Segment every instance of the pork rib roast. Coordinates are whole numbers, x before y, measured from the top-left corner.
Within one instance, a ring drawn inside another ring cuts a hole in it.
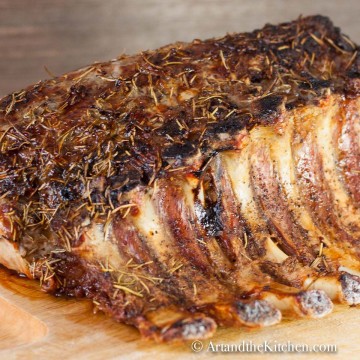
[[[279,323],[284,312],[292,316],[321,317],[332,311],[333,301],[354,305],[360,303],[360,49],[324,16],[312,16],[276,26],[268,25],[251,33],[233,34],[215,39],[172,44],[159,49],[100,63],[39,83],[3,98],[0,103],[0,263],[40,282],[42,289],[52,294],[90,298],[97,307],[118,321],[136,326],[144,337],[160,341],[207,338],[214,333],[218,325],[259,327]]]

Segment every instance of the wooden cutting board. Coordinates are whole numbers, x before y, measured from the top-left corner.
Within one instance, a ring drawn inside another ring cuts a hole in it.
[[[262,354],[258,353],[216,354],[207,352],[209,340],[203,342],[204,350],[195,354],[191,349],[191,342],[177,345],[156,344],[141,340],[137,331],[131,327],[117,323],[100,313],[94,314],[92,304],[85,300],[71,300],[53,297],[40,291],[36,282],[10,274],[7,270],[0,268],[0,359],[88,359],[154,359],[159,360],[172,358],[181,359],[207,359],[213,357],[217,359],[237,357],[244,359],[260,359],[273,358],[274,354]],[[360,346],[359,308],[338,305],[332,314],[323,319],[284,319],[281,324],[260,330],[236,329],[219,329],[212,341],[214,345],[225,344],[240,344],[244,341],[260,345],[266,341],[285,345],[288,341],[294,344],[337,344],[337,353],[317,354],[322,359],[335,359],[354,358],[355,354],[359,354]],[[281,355],[281,359],[313,359],[316,354],[304,354],[288,353]]]

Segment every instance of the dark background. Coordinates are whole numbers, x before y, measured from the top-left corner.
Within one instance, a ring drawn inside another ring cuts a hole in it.
[[[10,0],[0,0],[0,97],[49,76],[44,69],[44,65],[53,73],[58,75],[99,60],[107,60],[115,57],[124,52],[131,53],[154,48],[179,40],[189,41],[195,38],[206,38],[214,36],[221,36],[228,32],[250,31],[263,26],[267,22],[275,23],[296,19],[299,15],[322,14],[330,16],[337,25],[356,42],[360,42],[360,0],[188,0]]]

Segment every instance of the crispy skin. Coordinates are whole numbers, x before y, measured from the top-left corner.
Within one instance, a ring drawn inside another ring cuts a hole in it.
[[[281,315],[277,307],[287,306],[303,316],[323,316],[332,309],[331,302],[321,290],[304,291],[311,284],[319,284],[316,279],[331,279],[336,289],[327,291],[332,298],[357,304],[359,291],[360,217],[360,144],[359,131],[360,49],[325,17],[313,16],[276,26],[268,25],[251,33],[227,35],[223,38],[172,44],[160,49],[96,64],[35,85],[0,100],[0,263],[39,280],[47,292],[92,299],[98,307],[118,320],[137,326],[144,336],[161,341],[209,337],[219,325],[266,326],[280,321]]]

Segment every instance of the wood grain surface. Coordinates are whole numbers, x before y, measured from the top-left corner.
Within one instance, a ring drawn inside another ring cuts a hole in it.
[[[360,0],[181,0],[4,0],[0,0],[0,97],[49,76],[44,69],[44,65],[53,73],[58,75],[96,61],[111,59],[124,52],[131,53],[154,48],[179,40],[190,41],[195,38],[205,38],[223,35],[227,32],[236,32],[249,31],[261,27],[267,22],[274,23],[296,19],[300,15],[321,14],[330,16],[336,24],[355,41],[360,41]]]
[[[134,328],[117,323],[100,313],[93,314],[92,304],[85,300],[71,300],[53,297],[40,291],[38,284],[34,281],[20,278],[0,268],[0,359],[13,360],[39,360],[44,359],[51,360],[84,359],[88,360],[121,359],[137,360],[150,359],[162,360],[175,359],[191,359],[195,360],[240,358],[246,360],[272,359],[276,358],[296,360],[300,359],[307,360],[318,358],[323,360],[334,359],[355,359],[360,350],[360,329],[357,325],[360,313],[359,308],[337,305],[333,313],[322,319],[283,319],[282,323],[268,328],[252,330],[243,328],[233,329],[219,329],[212,340],[214,345],[247,343],[262,344],[266,341],[270,344],[286,344],[290,342],[294,345],[306,344],[310,347],[314,345],[329,344],[337,346],[337,353],[284,353],[276,355],[272,353],[214,353],[207,351],[209,340],[203,341],[204,349],[199,354],[191,350],[191,342],[180,344],[156,344],[142,340]]]

